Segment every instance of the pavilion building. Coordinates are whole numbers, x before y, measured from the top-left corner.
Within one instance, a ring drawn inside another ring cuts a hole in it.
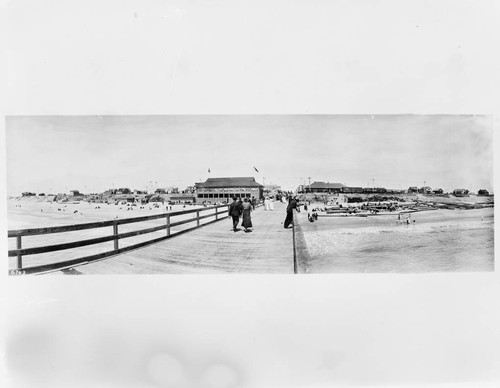
[[[207,202],[211,203],[220,202],[231,202],[232,197],[243,198],[250,198],[254,197],[258,200],[262,198],[264,186],[261,184],[257,183],[253,177],[227,177],[223,178],[209,178],[204,182],[195,183],[196,191],[196,202]]]
[[[304,186],[303,190],[307,193],[341,193],[345,187],[344,185],[340,183],[320,182],[314,182],[313,184]]]

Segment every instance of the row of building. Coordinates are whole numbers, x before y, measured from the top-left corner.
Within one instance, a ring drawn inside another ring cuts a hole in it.
[[[390,189],[383,187],[351,187],[340,183],[320,182],[315,182],[312,184],[299,186],[298,191],[302,193],[343,194],[413,194],[436,195],[444,194],[443,189],[439,188],[433,189],[429,186],[419,187],[414,186],[410,187],[406,190]],[[456,196],[464,196],[469,195],[469,190],[465,189],[454,189],[452,194]],[[478,195],[489,195],[488,191],[484,189],[478,190]]]
[[[257,182],[254,177],[224,177],[220,178],[210,178],[203,182],[199,182],[180,192],[177,187],[173,187],[165,189],[158,189],[152,194],[142,190],[131,190],[127,188],[109,189],[98,196],[111,196],[128,200],[143,198],[146,194],[149,198],[157,197],[174,202],[188,202],[205,203],[230,202],[232,197],[261,199],[266,195],[275,195],[282,192],[280,186],[274,185],[265,186]],[[432,189],[427,186],[419,188],[414,186],[404,190],[389,189],[382,187],[352,187],[340,183],[320,182],[315,182],[309,185],[301,185],[296,191],[300,193],[333,194],[416,194],[435,195],[444,194],[442,189]],[[469,191],[465,189],[455,189],[453,194],[459,196],[469,195]],[[78,190],[70,190],[70,196],[83,196]],[[489,195],[487,190],[479,190],[478,195]],[[25,192],[23,196],[36,195],[33,193]]]
[[[384,187],[361,187],[347,186],[343,184],[339,183],[321,182],[315,182],[311,184],[299,186],[298,191],[302,193],[329,194],[401,194],[406,193],[406,190],[388,189]]]

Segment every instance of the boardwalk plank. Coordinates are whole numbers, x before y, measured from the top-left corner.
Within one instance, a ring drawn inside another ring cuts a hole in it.
[[[251,214],[255,230],[249,234],[242,231],[232,232],[231,220],[227,218],[215,223],[174,238],[149,246],[92,263],[81,265],[65,273],[98,274],[209,274],[234,273],[273,273],[288,274],[293,273],[293,253],[292,230],[283,228],[283,221],[285,217],[285,209],[283,204],[276,202],[274,211],[266,211],[261,207]]]

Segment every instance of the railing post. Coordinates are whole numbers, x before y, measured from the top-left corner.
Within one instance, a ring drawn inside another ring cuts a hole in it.
[[[215,210],[215,219],[218,220],[218,207],[216,207]]]
[[[22,257],[21,253],[18,253],[17,256],[17,269],[22,269]],[[17,249],[20,250],[22,249],[21,235],[18,235],[17,238]]]
[[[196,211],[197,225],[198,228],[200,225],[200,211],[198,208]]]
[[[294,269],[294,274],[298,274],[298,264],[296,248],[296,235],[295,237],[296,229],[296,223],[297,217],[294,211],[292,210],[293,217],[292,222],[292,229],[293,249]]]
[[[114,250],[118,250],[119,249],[118,238],[117,239],[118,231],[118,225],[116,221],[114,221],[113,224],[113,233],[115,237],[114,242]]]
[[[170,225],[170,214],[167,214],[166,217],[166,225],[167,237],[170,236],[171,232]]]

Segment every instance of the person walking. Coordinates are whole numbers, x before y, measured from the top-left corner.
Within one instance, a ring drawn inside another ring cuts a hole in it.
[[[252,207],[251,203],[248,198],[245,198],[242,207],[243,218],[242,225],[245,231],[245,233],[251,232],[252,231],[248,229],[253,227],[251,217]]]
[[[241,214],[242,210],[242,205],[237,201],[237,197],[233,197],[233,202],[230,204],[229,209],[229,214],[232,218],[233,226],[233,232],[235,232],[238,230],[237,227],[239,222],[239,218]]]
[[[287,214],[284,223],[284,228],[286,228],[286,230],[293,221],[293,209],[296,209],[297,211],[297,202],[295,197],[291,199],[286,209]]]
[[[264,210],[267,211],[269,210],[269,199],[267,195],[264,200]]]

